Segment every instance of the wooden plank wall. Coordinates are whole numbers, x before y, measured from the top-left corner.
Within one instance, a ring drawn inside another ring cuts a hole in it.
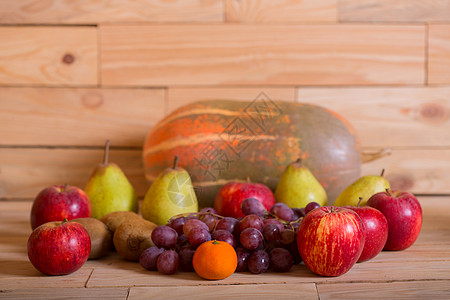
[[[86,0],[68,1],[46,0],[2,0],[0,4],[0,200],[32,199],[45,186],[65,182],[84,187],[94,167],[101,159],[103,142],[108,138],[112,141],[111,159],[120,164],[142,197],[148,187],[142,172],[141,149],[146,134],[155,123],[178,106],[197,100],[222,98],[252,100],[263,91],[272,99],[313,103],[325,106],[345,116],[355,126],[365,150],[371,152],[388,147],[392,155],[364,164],[363,174],[378,173],[383,167],[393,186],[421,194],[450,194],[450,1],[446,0],[198,0],[169,1],[159,0]]]

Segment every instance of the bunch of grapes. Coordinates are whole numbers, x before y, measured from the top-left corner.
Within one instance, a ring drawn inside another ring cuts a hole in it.
[[[203,243],[212,240],[225,241],[235,248],[238,260],[236,271],[240,272],[249,271],[255,274],[259,274],[271,269],[277,272],[288,272],[293,265],[302,262],[298,251],[296,238],[298,227],[305,214],[321,205],[314,202],[309,203],[305,208],[289,208],[285,203],[275,203],[268,212],[259,200],[252,198],[248,198],[242,202],[241,209],[245,216],[241,218],[224,217],[217,214],[213,208],[204,208],[200,212],[176,216],[169,220],[168,224],[159,226],[154,229],[151,236],[155,245],[143,251],[140,257],[140,263],[146,270],[156,270],[164,274],[174,274],[177,270],[186,271],[193,271],[192,259],[197,247]]]

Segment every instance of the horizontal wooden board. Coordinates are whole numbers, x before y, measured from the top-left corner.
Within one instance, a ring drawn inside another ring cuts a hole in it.
[[[339,0],[339,4],[338,13],[340,21],[377,22],[423,22],[450,21],[450,2],[446,0],[386,0]]]
[[[345,117],[355,128],[360,138],[363,147],[417,147],[450,146],[450,86],[442,87],[412,87],[334,88],[298,88],[297,93],[297,101],[316,104],[333,110]]]
[[[111,146],[123,146],[142,147],[145,137],[150,128],[165,116],[165,91],[161,89],[111,89],[89,88],[14,88],[0,87],[0,145],[29,145],[100,146],[104,145],[106,139],[111,139]]]
[[[93,27],[67,27],[21,26],[14,27],[6,26],[0,28],[0,66],[0,85],[44,85],[57,86],[96,85],[98,81],[98,52],[97,29]]]
[[[87,182],[93,170],[103,157],[103,151],[99,149],[29,148],[0,148],[0,199],[33,199],[40,190],[50,185],[69,183],[83,188]],[[381,173],[381,169],[386,168],[386,176],[391,182],[393,187],[408,190],[415,193],[436,194],[450,194],[450,189],[448,185],[450,181],[450,176],[447,171],[450,167],[450,149],[413,149],[407,150],[393,149],[391,155],[362,165],[362,175]],[[135,188],[140,197],[144,196],[149,186],[144,176],[141,150],[121,150],[111,149],[110,161],[115,162],[121,166]]]
[[[450,24],[430,24],[428,28],[428,84],[450,84]],[[450,12],[449,14],[449,20],[450,18]],[[448,5],[450,8],[450,3]]]
[[[168,109],[168,113],[184,105],[197,101],[222,99],[246,101],[253,101],[262,97],[266,99],[294,102],[296,97],[296,89],[293,87],[288,87],[274,88],[261,86],[263,87],[216,87],[194,88],[174,88],[170,87],[167,91]]]
[[[283,284],[257,285],[230,285],[198,286],[154,287],[134,287],[130,288],[129,300],[149,298],[154,299],[167,299],[168,295],[172,298],[181,299],[192,299],[194,294],[198,299],[242,299],[244,295],[250,299],[295,299],[301,294],[301,299],[319,299],[316,290],[315,284],[311,283],[305,284],[291,284],[287,285]]]
[[[198,0],[169,1],[159,0],[136,0],[132,1],[114,0],[102,0],[93,2],[89,0],[65,1],[64,2],[51,0],[28,0],[22,1],[8,0],[0,1],[0,23],[5,24],[92,24],[116,22],[221,22],[224,18],[224,10],[222,0],[210,0],[206,1]]]
[[[450,148],[434,149],[392,149],[392,154],[383,158],[363,164],[362,169],[362,175],[379,174],[384,167],[385,171],[385,177],[390,181],[392,189],[408,191],[419,194],[450,194],[450,188],[448,184],[450,181],[450,175],[447,170],[450,170]]]
[[[33,289],[27,288],[15,290],[8,290],[0,292],[0,299],[31,299],[35,300],[40,299],[44,300],[63,299],[97,299],[126,300],[128,295],[128,288],[116,288],[113,287],[109,288],[94,289],[80,288],[35,288]]]
[[[48,186],[56,184],[63,184],[67,183],[82,188],[86,185],[94,169],[103,160],[103,151],[96,149],[58,149],[36,148],[32,149],[28,148],[19,149],[11,148],[0,148],[0,199],[22,198],[33,199],[39,191]],[[118,164],[123,170],[136,190],[139,196],[144,196],[148,186],[143,173],[141,150],[119,150],[111,149],[110,154],[110,161]]]
[[[450,280],[439,281],[423,281],[379,283],[348,283],[336,285],[326,284],[319,284],[317,287],[318,292],[321,300],[332,299],[446,299],[450,298]]]
[[[103,85],[132,86],[221,85],[332,85],[423,84],[425,80],[425,27],[418,25],[231,25],[224,26],[177,25],[106,25],[100,26],[101,46],[101,81]]]
[[[268,0],[249,0],[245,1],[235,0],[226,0],[226,22],[253,23],[291,23],[314,22],[335,22],[337,19],[337,0],[323,0],[319,1],[313,0],[305,0],[301,1],[293,0],[274,1]]]

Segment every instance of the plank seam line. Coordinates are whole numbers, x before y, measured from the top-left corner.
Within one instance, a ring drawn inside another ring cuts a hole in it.
[[[92,269],[84,285],[85,288],[88,288],[87,285],[93,273],[95,268],[92,268]]]
[[[314,283],[317,296],[318,300],[320,300],[320,294],[318,289],[318,285],[316,282]]]

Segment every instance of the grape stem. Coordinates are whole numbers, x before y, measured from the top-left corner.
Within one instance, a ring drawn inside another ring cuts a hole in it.
[[[216,218],[222,219],[226,217],[209,212],[194,212],[192,213],[184,213],[176,215],[169,219],[168,222],[169,223],[173,220],[182,217],[197,216],[201,216],[210,215]]]

